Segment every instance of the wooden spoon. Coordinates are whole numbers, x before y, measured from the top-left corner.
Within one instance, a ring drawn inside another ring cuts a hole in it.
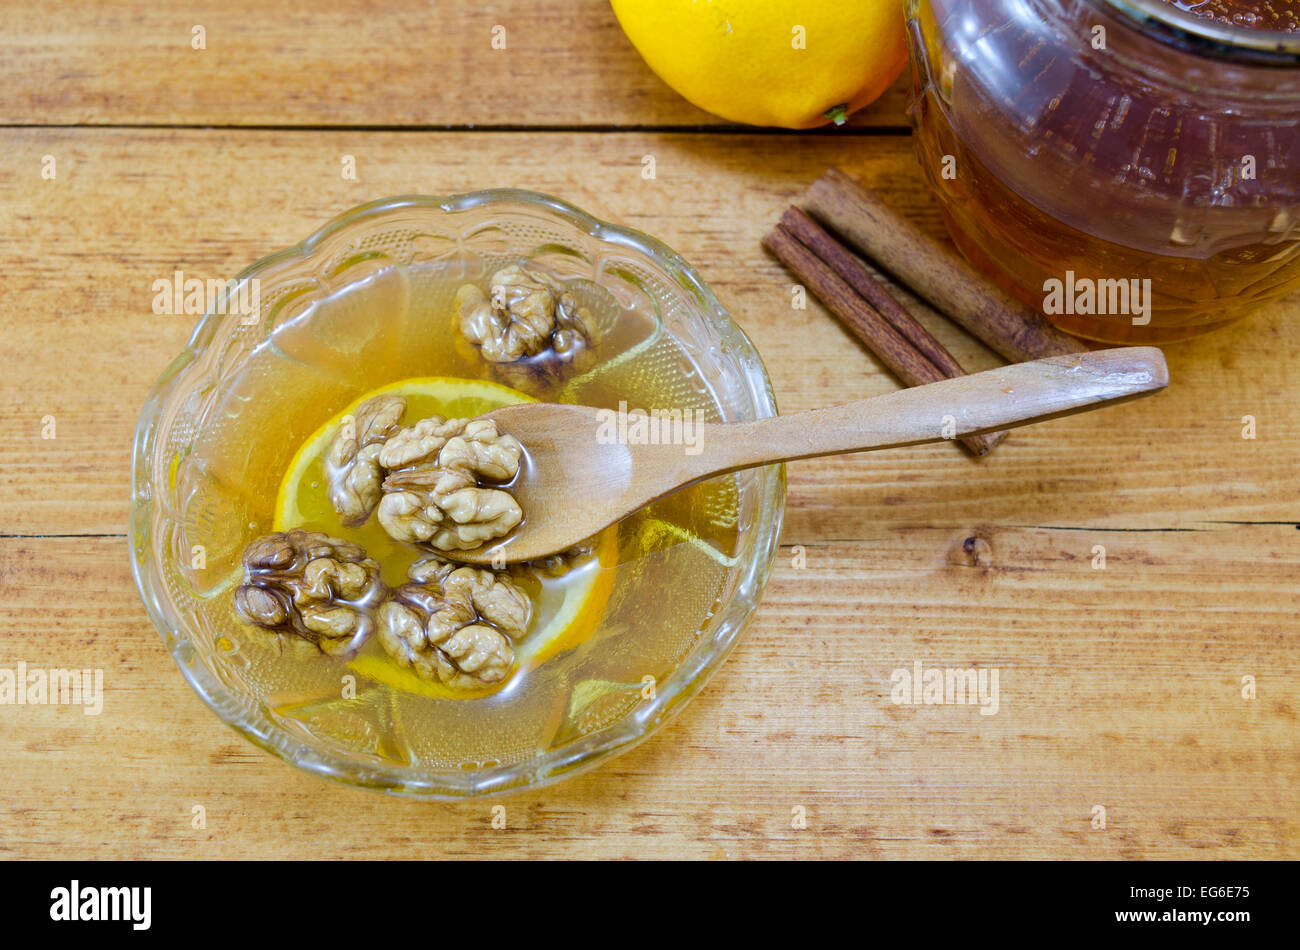
[[[509,406],[486,414],[523,444],[527,461],[508,488],[524,510],[524,521],[502,540],[470,551],[446,552],[447,558],[481,564],[533,560],[566,550],[664,495],[712,475],[788,460],[932,442],[1038,422],[1153,393],[1168,385],[1168,371],[1161,351],[1153,347],[1129,347],[1040,359],[894,392],[833,407],[739,423],[702,423],[672,429],[678,444],[635,444],[639,428],[628,415],[620,429],[616,412],[578,405],[537,403]]]

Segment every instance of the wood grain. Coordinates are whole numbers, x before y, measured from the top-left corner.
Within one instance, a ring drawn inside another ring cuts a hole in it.
[[[101,534],[125,531],[131,438],[145,394],[191,333],[193,317],[152,314],[152,281],[180,269],[190,276],[226,278],[265,254],[296,243],[335,214],[367,199],[406,192],[453,192],[508,183],[558,194],[597,214],[656,234],[697,266],[766,358],[783,411],[809,409],[897,388],[880,364],[814,300],[805,311],[791,309],[792,277],[760,248],[760,237],[800,190],[832,161],[879,187],[937,234],[941,226],[905,140],[807,140],[795,148],[781,138],[648,133],[547,136],[532,134],[7,130],[0,133],[2,209],[14,226],[0,238],[0,253],[16,264],[0,272],[0,313],[7,364],[0,380],[0,424],[11,436],[0,443],[0,535]],[[1187,520],[1296,520],[1295,481],[1300,389],[1293,382],[1300,351],[1291,302],[1278,305],[1228,331],[1166,350],[1174,386],[1139,404],[1057,421],[1009,438],[1003,449],[973,464],[954,445],[923,446],[794,466],[798,529],[835,537],[865,537],[880,523],[958,523],[996,519],[1025,524],[1117,524],[1129,527],[1175,527]],[[971,372],[997,364],[997,359],[953,327],[922,312],[923,321]],[[341,179],[338,155],[356,154],[360,181]],[[45,153],[58,156],[59,179],[43,183],[38,173]],[[657,180],[642,180],[640,157],[657,155]],[[1256,417],[1259,438],[1243,441],[1241,418]],[[56,417],[57,439],[40,438],[45,415]]]
[[[708,689],[649,742],[595,772],[536,792],[464,805],[430,805],[342,787],[291,769],[222,727],[180,677],[137,602],[120,539],[0,540],[0,612],[6,663],[103,667],[106,697],[99,717],[65,706],[1,707],[0,755],[7,765],[0,822],[0,855],[275,857],[896,857],[1295,858],[1300,826],[1300,758],[1296,745],[1300,684],[1293,582],[1300,568],[1300,533],[1291,525],[1218,526],[1179,532],[1079,531],[987,526],[885,528],[866,540],[803,539],[805,567],[784,547],[758,618]],[[924,666],[998,668],[1000,711],[984,717],[975,706],[894,705],[891,670]],[[1258,699],[1241,699],[1241,676],[1257,676]],[[491,828],[491,806],[506,806],[507,829]],[[1091,568],[1095,543],[1107,545],[1106,570]],[[1106,808],[1106,829],[1090,827],[1095,804]],[[206,829],[191,828],[193,805],[206,809]],[[805,808],[807,828],[791,828],[794,807]],[[71,589],[63,607],[50,611],[51,598]]]
[[[104,668],[106,707],[97,718],[67,707],[0,707],[0,855],[14,856],[387,857],[1300,857],[1300,683],[1296,472],[1300,466],[1300,333],[1294,297],[1225,332],[1166,350],[1174,384],[1155,398],[1018,432],[978,464],[944,444],[792,465],[782,554],[754,624],[710,687],[654,739],[599,771],[507,800],[508,828],[494,832],[488,802],[436,807],[348,789],[296,772],[222,727],[185,684],[149,624],[130,578],[125,533],[130,439],[144,394],[190,333],[193,318],[153,315],[151,282],[179,267],[195,277],[227,277],[261,255],[296,242],[336,213],[372,197],[411,191],[443,193],[504,184],[542,189],[665,239],[698,267],[766,357],[784,411],[895,389],[893,379],[817,304],[791,310],[791,277],[759,248],[759,236],[826,165],[839,164],[937,235],[941,228],[904,139],[695,134],[65,129],[0,130],[0,253],[8,263],[0,273],[0,663]],[[889,673],[918,659],[928,666],[996,666],[1001,672],[1001,710],[989,717],[970,707],[893,705]],[[997,360],[950,325],[922,313],[922,322],[972,371]],[[340,178],[340,155],[357,157],[359,182]],[[41,156],[56,155],[58,179],[41,180]],[[1258,699],[1241,699],[1243,675],[1258,677]],[[656,155],[657,179],[641,179],[643,155]],[[190,828],[193,805],[207,808],[207,829]],[[1088,824],[1096,804],[1107,807],[1106,830]],[[43,416],[56,417],[57,439],[41,439]],[[808,828],[791,828],[792,807],[806,808]],[[1106,546],[1106,570],[1093,570],[1094,546]],[[1256,418],[1257,438],[1242,439],[1244,415]]]
[[[723,126],[727,123],[693,106],[656,77],[623,34],[607,0],[501,0],[488,6],[444,0],[340,0],[291,8],[249,0],[181,6],[121,0],[74,0],[54,4],[0,4],[0,123],[52,125],[393,126]],[[881,99],[852,118],[852,127],[905,127],[906,73]],[[206,50],[192,48],[194,26],[203,26]],[[493,28],[505,28],[505,49],[493,48]]]

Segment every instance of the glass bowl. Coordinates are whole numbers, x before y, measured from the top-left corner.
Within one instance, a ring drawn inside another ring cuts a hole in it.
[[[396,335],[398,320],[411,320],[439,278],[478,276],[523,257],[541,261],[558,274],[611,295],[621,310],[646,322],[642,339],[611,360],[651,367],[665,346],[685,356],[712,403],[712,420],[739,421],[776,415],[775,398],[760,356],[693,268],[669,247],[644,234],[598,220],[560,199],[522,190],[491,190],[447,197],[405,196],[371,202],[344,213],[297,246],[264,258],[215,291],[186,348],[163,373],[142,407],[134,445],[131,534],[134,574],[148,613],[187,681],[220,718],[261,747],[308,771],[367,788],[432,799],[452,800],[536,786],[585,770],[645,739],[699,691],[724,660],[756,606],[775,559],[784,505],[785,469],[776,465],[725,476],[734,480],[734,547],[723,560],[717,595],[687,639],[671,671],[648,687],[576,717],[535,744],[505,756],[465,757],[456,762],[423,753],[417,742],[397,752],[381,747],[395,709],[332,704],[327,715],[284,714],[287,684],[275,682],[263,638],[213,607],[230,602],[243,548],[252,537],[270,529],[264,512],[284,469],[264,460],[286,461],[312,430],[304,424],[277,422],[277,399],[314,400],[328,420],[327,406],[345,404],[367,389],[358,372],[359,353]],[[279,383],[271,388],[263,366],[275,366]]]

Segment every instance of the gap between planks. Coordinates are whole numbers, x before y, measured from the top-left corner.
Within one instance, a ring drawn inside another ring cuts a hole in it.
[[[0,123],[0,130],[22,130],[231,131],[424,133],[437,132],[535,133],[552,134],[620,133],[707,134],[757,136],[846,137],[909,137],[912,130],[907,126],[855,127],[828,127],[806,130],[737,125],[640,124],[548,125],[503,124],[495,125],[461,124],[405,125],[347,125],[206,124],[198,123]]]

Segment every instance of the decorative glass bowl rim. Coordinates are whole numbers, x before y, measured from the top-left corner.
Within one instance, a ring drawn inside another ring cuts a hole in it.
[[[650,698],[610,725],[526,761],[471,770],[431,769],[359,762],[342,753],[310,747],[268,716],[261,704],[236,695],[202,663],[166,591],[151,538],[160,519],[150,476],[152,450],[164,409],[198,362],[200,353],[213,342],[224,315],[216,305],[201,317],[185,348],[159,377],[141,409],[133,447],[130,531],[133,575],[149,616],[186,680],[217,716],[255,744],[305,771],[357,786],[432,800],[450,801],[539,787],[591,768],[645,740],[701,690],[727,657],[759,602],[776,558],[785,502],[785,470],[781,465],[754,470],[759,478],[754,527],[746,549],[739,558],[731,595],[693,648]],[[373,200],[339,214],[298,244],[268,255],[241,271],[228,286],[232,288],[286,265],[308,261],[325,248],[332,239],[365,222],[406,207],[455,213],[501,204],[542,209],[591,238],[648,257],[699,303],[696,314],[722,341],[729,354],[741,364],[748,393],[761,418],[778,413],[774,393],[760,355],[694,268],[668,246],[643,232],[599,220],[566,201],[540,192],[512,188],[483,190],[447,196],[403,195]]]

